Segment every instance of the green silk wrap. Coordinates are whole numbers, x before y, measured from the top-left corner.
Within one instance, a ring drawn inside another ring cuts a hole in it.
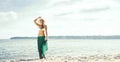
[[[45,39],[45,36],[38,36],[37,39],[38,47],[39,55],[41,55],[41,57],[45,57],[45,53],[48,49],[47,42]]]

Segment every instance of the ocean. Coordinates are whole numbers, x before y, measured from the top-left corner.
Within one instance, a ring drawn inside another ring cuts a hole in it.
[[[111,40],[113,39],[107,40],[108,39],[104,40],[104,39],[99,40],[99,39],[94,40],[90,39],[92,40],[86,39],[49,39],[48,42],[48,51],[46,52],[46,56],[68,56],[66,55],[74,56],[89,55],[97,55],[112,54],[120,54],[120,41],[119,39],[115,39]],[[37,40],[35,39],[4,39],[2,40],[1,38],[0,43],[0,60],[21,59],[26,59],[31,58],[35,59],[38,58],[37,42]]]

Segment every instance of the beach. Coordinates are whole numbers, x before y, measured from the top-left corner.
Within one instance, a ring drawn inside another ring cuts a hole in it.
[[[37,59],[39,58],[37,48],[37,44],[36,39],[14,39],[10,40],[6,39],[8,40],[0,40],[1,44],[0,42],[0,62],[120,62],[120,48],[118,47],[120,47],[119,43],[120,45],[119,39],[117,40],[89,40],[73,39],[50,39],[48,42],[48,47],[49,47],[47,52],[46,53],[46,59]]]
[[[33,58],[29,59],[25,59],[15,60],[16,59],[12,60],[5,60],[2,62],[119,62],[120,60],[120,55],[119,54],[114,56],[112,55],[99,55],[101,56],[97,55],[85,56],[79,56],[75,57],[69,56],[55,56],[57,57],[53,56],[49,56],[45,59],[31,59]]]

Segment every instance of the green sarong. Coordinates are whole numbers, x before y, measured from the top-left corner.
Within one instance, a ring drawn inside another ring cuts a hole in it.
[[[39,57],[40,59],[45,58],[45,53],[48,49],[47,42],[45,39],[45,36],[38,36],[37,39],[38,43],[37,41],[38,45],[38,47]]]

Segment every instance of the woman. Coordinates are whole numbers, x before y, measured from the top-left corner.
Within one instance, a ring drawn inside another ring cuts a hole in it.
[[[37,40],[38,46],[39,58],[41,59],[45,58],[45,53],[48,49],[47,44],[48,38],[47,25],[44,24],[44,20],[40,17],[39,17],[35,19],[34,22],[39,28],[40,30],[39,29]],[[38,21],[40,22],[38,24],[37,20]],[[39,19],[40,20],[38,20],[38,19]]]

